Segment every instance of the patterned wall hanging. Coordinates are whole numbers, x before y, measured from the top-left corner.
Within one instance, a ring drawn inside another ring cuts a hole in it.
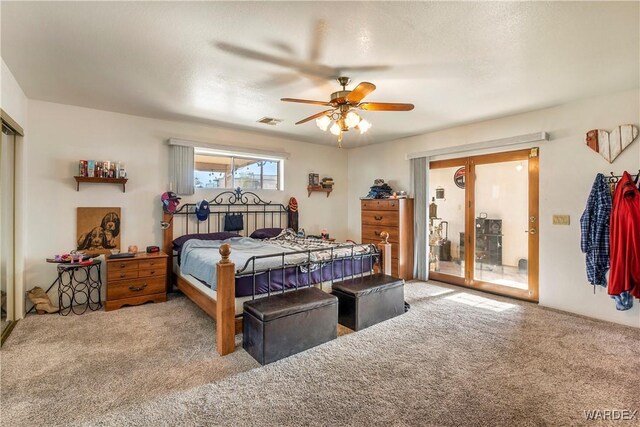
[[[638,128],[632,125],[620,125],[610,132],[604,130],[596,129],[588,131],[586,135],[586,143],[589,148],[598,153],[606,160],[611,163],[620,155],[622,151],[632,143],[638,135]]]

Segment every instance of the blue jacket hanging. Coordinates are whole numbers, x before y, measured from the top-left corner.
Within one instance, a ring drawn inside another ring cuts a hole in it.
[[[609,248],[609,226],[612,207],[612,197],[604,175],[599,173],[596,177],[584,211],[580,219],[581,231],[581,251],[586,254],[586,264],[587,278],[591,284],[606,287],[607,285],[606,274],[610,267]]]

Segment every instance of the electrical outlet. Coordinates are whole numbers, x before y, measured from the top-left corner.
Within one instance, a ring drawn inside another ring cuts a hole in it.
[[[570,216],[568,215],[553,215],[553,225],[570,225]]]

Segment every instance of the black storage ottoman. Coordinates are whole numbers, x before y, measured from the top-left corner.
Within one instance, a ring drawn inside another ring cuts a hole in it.
[[[262,365],[273,362],[337,338],[338,308],[338,301],[336,297],[314,287],[308,287],[246,302],[243,307],[243,348]]]
[[[333,283],[332,288],[332,294],[336,296],[339,302],[339,323],[353,330],[357,331],[397,316],[404,313],[404,280],[383,274],[372,274],[367,276],[359,277]]]

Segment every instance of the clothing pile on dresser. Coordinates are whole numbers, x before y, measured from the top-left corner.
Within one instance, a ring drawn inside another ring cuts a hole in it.
[[[640,298],[640,190],[638,186],[639,173],[634,180],[628,172],[624,172],[615,185],[612,196],[612,188],[603,174],[597,174],[585,210],[581,218],[581,251],[586,254],[587,278],[592,285],[606,287],[609,295],[614,299],[618,310],[629,310],[633,305],[633,298]],[[609,277],[607,282],[607,272],[609,272]]]

